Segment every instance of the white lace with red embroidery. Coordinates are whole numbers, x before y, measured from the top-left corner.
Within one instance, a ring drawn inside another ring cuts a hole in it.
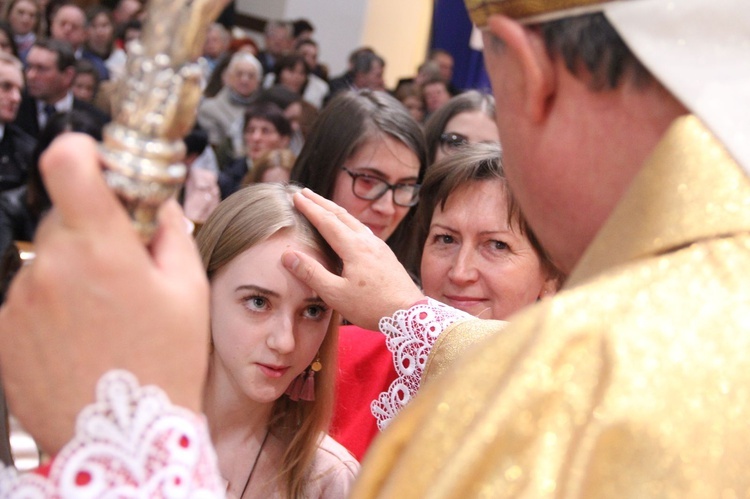
[[[127,371],[114,370],[105,374],[98,383],[96,402],[85,408],[78,417],[75,436],[55,458],[46,478],[34,473],[20,475],[14,470],[7,468],[0,471],[0,497],[45,498],[224,498],[225,490],[221,484],[215,453],[211,445],[205,418],[186,409],[172,405],[164,392],[156,386],[140,387],[135,377]]]
[[[391,317],[382,318],[379,323],[379,329],[386,337],[386,345],[393,355],[394,363],[398,378],[392,382],[387,391],[380,394],[377,400],[372,402],[371,411],[377,420],[378,427],[382,431],[416,393],[420,385],[422,374],[431,349],[440,334],[452,324],[460,320],[471,318],[471,315],[428,298],[405,310],[398,311]]]

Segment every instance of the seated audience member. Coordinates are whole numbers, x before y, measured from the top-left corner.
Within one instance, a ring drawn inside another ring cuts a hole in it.
[[[311,38],[299,40],[295,45],[295,53],[302,56],[309,69],[310,73],[315,75],[327,83],[328,81],[328,69],[318,61],[319,49],[318,43]]]
[[[18,57],[25,62],[26,55],[36,40],[40,22],[41,14],[41,9],[39,4],[33,0],[12,0],[8,4],[6,19],[10,26],[13,34],[13,39],[16,45],[18,52]]]
[[[265,154],[254,164],[253,168],[245,177],[242,182],[243,187],[251,184],[267,182],[285,183],[289,183],[291,173],[296,157],[294,153],[288,149],[274,149]]]
[[[183,162],[187,169],[185,183],[178,198],[183,208],[186,218],[197,224],[203,224],[219,203],[221,199],[218,183],[218,174],[215,170],[201,167],[198,161],[208,148],[208,133],[196,124],[191,131],[183,140],[186,147],[186,154]]]
[[[477,144],[465,148],[431,166],[425,176],[417,209],[417,243],[420,253],[420,274],[424,295],[484,319],[504,320],[523,307],[557,291],[562,283],[562,276],[550,260],[527,225],[509,191],[500,160],[499,144]],[[396,414],[415,394],[423,379],[435,377],[452,359],[450,351],[432,350],[434,337],[386,337],[381,334],[379,338],[359,337],[360,343],[350,347],[346,353],[340,351],[342,374],[339,378],[339,392],[341,400],[338,404],[333,434],[360,459],[377,433],[377,427],[384,428]],[[340,343],[352,332],[342,330]],[[467,337],[467,343],[478,339]]]
[[[95,106],[74,97],[71,89],[75,75],[75,59],[69,43],[52,39],[36,42],[29,52],[26,67],[27,93],[22,100],[15,123],[32,136],[37,136],[54,113],[75,110],[87,113],[102,127],[110,118]]]
[[[14,40],[12,30],[10,26],[7,22],[0,20],[0,52],[3,52],[16,58],[20,59],[17,46]]]
[[[359,468],[357,461],[339,444],[326,434],[332,408],[336,362],[338,316],[281,266],[280,253],[291,247],[309,255],[332,272],[340,272],[339,260],[319,235],[293,207],[291,195],[300,188],[269,183],[250,185],[223,201],[198,232],[196,241],[210,284],[210,352],[203,404],[228,497],[278,497],[345,498]]]
[[[469,144],[484,142],[496,143],[500,140],[495,119],[495,101],[492,95],[473,90],[454,97],[430,117],[425,124],[425,135],[427,143],[428,162],[431,164]]]
[[[96,68],[100,75],[101,80],[109,79],[109,73],[102,58],[94,52],[85,50],[86,34],[86,24],[87,20],[85,12],[77,4],[66,2],[54,8],[51,16],[50,33],[50,39],[64,41],[70,44],[73,49],[76,60],[83,58],[89,60]]]
[[[144,11],[142,2],[139,0],[117,0],[113,8],[112,15],[115,26],[118,27],[135,20],[140,20],[140,17]]]
[[[421,87],[425,103],[425,110],[428,117],[435,113],[451,99],[451,95],[448,89],[447,83],[441,78],[433,78],[424,82]]]
[[[310,72],[310,69],[302,56],[298,54],[293,54],[279,58],[274,68],[273,72],[265,76],[264,85],[267,88],[274,85],[282,85],[292,91],[299,95],[306,101],[318,108],[322,107],[323,103],[329,92],[328,84]]]
[[[95,58],[106,66],[106,62],[113,53],[115,40],[115,28],[111,10],[104,6],[98,5],[88,9],[86,13],[86,40],[84,45],[83,54],[84,58]]]
[[[421,93],[423,84],[428,81],[436,79],[441,79],[440,69],[437,63],[433,61],[427,61],[419,65],[416,76],[408,78],[400,78],[395,88],[393,91],[394,95],[398,93],[404,85],[412,86],[411,85],[417,86]]]
[[[462,92],[453,85],[454,62],[455,63],[453,55],[448,51],[440,48],[436,48],[431,50],[428,56],[428,61],[435,63],[438,66],[441,79],[446,82],[449,93],[453,96],[457,95]]]
[[[241,36],[231,39],[228,50],[224,56],[217,61],[216,65],[207,80],[203,92],[204,98],[215,97],[218,92],[223,88],[223,74],[233,55],[239,53],[248,53],[257,58],[259,51],[258,47],[254,40],[248,36]],[[262,78],[263,73],[261,70],[259,80],[259,82]]]
[[[292,133],[289,145],[287,147],[297,156],[304,145],[305,137],[302,130],[302,122],[304,114],[311,106],[315,112],[316,108],[302,99],[300,95],[292,91],[281,85],[275,85],[259,92],[253,103],[270,102],[276,104],[283,112],[285,117],[289,120],[292,129]],[[242,141],[242,134],[241,123],[236,122],[232,130],[233,140],[238,140]]]
[[[38,142],[32,154],[27,183],[22,186],[0,193],[0,255],[4,254],[15,240],[26,241],[32,241],[37,228],[43,216],[51,207],[51,202],[39,170],[39,161],[42,154],[54,139],[61,134],[72,131],[86,133],[98,141],[101,140],[101,127],[98,121],[87,113],[73,110],[73,111],[55,114],[39,136]]]
[[[315,30],[313,24],[309,20],[304,18],[300,18],[292,22],[293,34],[294,41],[295,45],[300,42],[306,40],[311,40]]]
[[[399,87],[394,94],[395,98],[406,108],[409,113],[418,123],[423,123],[425,116],[425,109],[423,96],[419,87],[415,84],[404,84]]]
[[[0,53],[0,128],[2,132],[0,139],[0,192],[22,186],[26,182],[31,162],[32,152],[36,142],[34,137],[30,135],[14,124],[21,100],[24,83],[21,63],[18,59],[5,53]]]
[[[309,71],[301,55],[283,55],[277,59],[273,69],[264,76],[263,85],[266,88],[276,85],[282,85],[291,91],[301,96],[303,94],[307,81]]]
[[[88,60],[83,59],[76,61],[75,70],[75,74],[71,88],[74,98],[89,103],[93,104],[100,84],[99,78],[99,74],[94,66]]]
[[[337,93],[342,90],[351,89],[353,74],[354,59],[355,59],[357,55],[363,52],[367,52],[374,53],[374,50],[370,47],[365,46],[356,49],[349,54],[347,61],[347,68],[344,73],[329,80],[329,86],[331,91],[329,98],[333,96],[333,94]]]
[[[279,20],[272,20],[267,23],[264,32],[264,49],[256,55],[262,65],[264,73],[268,73],[272,72],[279,58],[292,52],[294,42],[292,25],[288,22]]]
[[[234,123],[242,120],[243,116],[251,102],[256,91],[259,87],[262,76],[262,69],[260,63],[253,55],[243,52],[238,52],[231,56],[227,66],[222,75],[223,87],[214,97],[205,99],[198,108],[197,121],[209,135],[209,142],[216,151],[221,165],[226,165],[229,161],[242,156],[244,150],[232,141],[231,129]]]
[[[231,38],[230,32],[221,23],[212,23],[207,30],[206,37],[202,53],[198,61],[204,72],[204,78],[207,82],[217,63],[227,55]]]
[[[237,159],[222,170],[219,176],[219,184],[223,200],[241,187],[242,180],[248,172],[252,170],[254,162],[270,150],[288,147],[292,131],[290,122],[284,115],[282,110],[276,105],[270,102],[262,102],[250,106],[245,114],[243,134],[245,144],[246,156]]]
[[[105,62],[111,80],[118,80],[124,75],[127,56],[128,43],[132,40],[140,38],[142,27],[142,22],[136,18],[121,25],[116,25],[116,30],[115,45],[110,55]]]
[[[350,70],[344,75],[329,82],[329,86],[330,90],[329,99],[339,92],[346,90],[355,90],[366,89],[378,91],[383,91],[385,87],[383,76],[385,65],[385,61],[370,48],[362,48],[354,52],[350,58]]]

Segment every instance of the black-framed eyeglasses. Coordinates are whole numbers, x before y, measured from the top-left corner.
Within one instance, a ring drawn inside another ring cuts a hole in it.
[[[354,172],[344,167],[341,169],[351,176],[352,180],[352,192],[358,198],[365,200],[376,200],[382,197],[389,190],[393,191],[393,200],[394,204],[404,207],[410,207],[414,206],[418,203],[419,199],[420,184],[412,183],[403,183],[391,184],[377,177],[367,174]]]
[[[455,150],[467,146],[469,143],[468,138],[460,134],[447,132],[441,134],[439,138],[439,142],[444,149]]]

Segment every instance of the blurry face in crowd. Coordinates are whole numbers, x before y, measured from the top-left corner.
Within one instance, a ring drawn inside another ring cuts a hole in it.
[[[548,280],[538,255],[515,221],[509,227],[506,190],[501,180],[474,181],[458,189],[449,196],[443,210],[438,204],[433,214],[427,239],[424,246],[421,268],[423,290],[427,296],[484,319],[504,319],[521,308],[554,291],[556,282]]]
[[[213,375],[230,381],[229,385],[254,402],[270,403],[281,397],[295,377],[305,370],[315,358],[326,335],[332,312],[310,288],[294,277],[282,266],[280,256],[287,249],[304,252],[325,265],[321,256],[300,242],[294,234],[283,230],[246,250],[216,272],[211,282],[211,333],[214,347],[210,357]]]
[[[265,38],[265,47],[266,51],[276,56],[278,56],[289,52],[293,41],[290,30],[281,27],[277,27],[270,32]]]
[[[137,0],[120,0],[117,4],[113,12],[113,17],[116,24],[120,24],[135,19],[142,7],[141,3]]]
[[[300,95],[307,78],[307,74],[303,63],[301,61],[291,68],[283,68],[279,75],[279,83],[283,85],[290,90]]]
[[[39,10],[36,4],[30,0],[19,0],[12,7],[8,14],[8,21],[14,33],[18,35],[26,35],[35,29],[39,16]]]
[[[6,62],[0,61],[0,123],[9,123],[15,120],[21,99],[21,94],[24,84],[22,73],[20,69],[12,64]]]
[[[224,33],[222,33],[218,28],[210,28],[207,33],[203,50],[203,54],[208,57],[215,58],[220,57],[228,47],[228,40]]]
[[[66,41],[72,45],[75,50],[82,46],[86,38],[85,27],[85,14],[80,8],[73,5],[64,5],[58,9],[52,20],[50,31],[52,38]]]
[[[402,103],[406,108],[409,112],[412,117],[420,124],[424,119],[424,104],[422,100],[418,96],[410,95],[403,99]]]
[[[100,13],[92,20],[91,24],[87,27],[86,32],[88,45],[96,49],[105,49],[111,45],[114,34],[114,27],[108,16],[104,13]]]
[[[250,61],[239,60],[232,63],[225,73],[224,83],[229,88],[241,96],[246,97],[250,96],[259,87],[259,81],[257,69]]]
[[[88,102],[92,102],[93,100],[96,89],[96,79],[94,75],[87,73],[80,73],[75,76],[71,90],[75,98]]]
[[[425,105],[427,112],[430,113],[434,112],[445,104],[450,100],[451,96],[443,82],[432,82],[424,85],[423,90]]]
[[[308,68],[313,69],[317,67],[318,51],[318,46],[308,43],[300,46],[298,50],[298,54],[302,56],[307,64]]]
[[[434,56],[432,60],[437,63],[440,71],[440,76],[444,81],[449,82],[452,80],[453,75],[454,61],[453,57],[448,54],[443,53],[439,53]]]
[[[0,51],[1,51],[9,55],[13,55],[11,47],[11,42],[9,38],[7,33],[3,31],[0,31]]]
[[[466,144],[487,143],[495,143],[499,142],[499,134],[495,120],[491,118],[481,111],[468,111],[456,115],[447,122],[443,133],[451,134],[451,141],[447,142],[441,141],[435,155],[435,160],[437,161],[450,154],[458,148]]]
[[[300,121],[302,117],[302,113],[303,111],[301,102],[294,102],[287,107],[283,112],[284,115],[289,121],[293,131],[298,132],[301,128]]]
[[[345,162],[344,167],[351,172],[369,175],[392,184],[417,184],[420,163],[417,155],[403,143],[388,135],[378,135],[367,141]],[[344,208],[357,219],[372,230],[375,235],[384,240],[391,236],[411,208],[397,205],[393,202],[393,191],[388,191],[377,200],[366,200],[358,198],[353,192],[353,179],[347,172],[342,170],[337,177],[332,197],[333,201]]]
[[[360,74],[360,83],[358,84],[359,88],[366,88],[374,90],[379,90],[381,91],[385,89],[384,76],[383,78],[384,66],[378,62],[374,62],[369,72]]]
[[[289,137],[282,136],[278,131],[273,123],[261,118],[252,118],[248,123],[244,133],[244,137],[247,154],[250,159],[255,161],[272,149],[278,149],[287,147],[289,142]]]
[[[61,72],[58,68],[58,59],[56,53],[41,47],[33,46],[28,53],[26,67],[27,92],[33,97],[49,103],[55,103],[66,94],[72,83],[74,72],[73,68],[67,68]]]

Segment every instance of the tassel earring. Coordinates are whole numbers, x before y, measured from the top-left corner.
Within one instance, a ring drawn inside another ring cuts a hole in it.
[[[307,401],[314,401],[315,399],[314,374],[322,369],[322,364],[318,353],[318,356],[307,369],[298,375],[289,386],[285,393],[294,401],[302,400]]]

